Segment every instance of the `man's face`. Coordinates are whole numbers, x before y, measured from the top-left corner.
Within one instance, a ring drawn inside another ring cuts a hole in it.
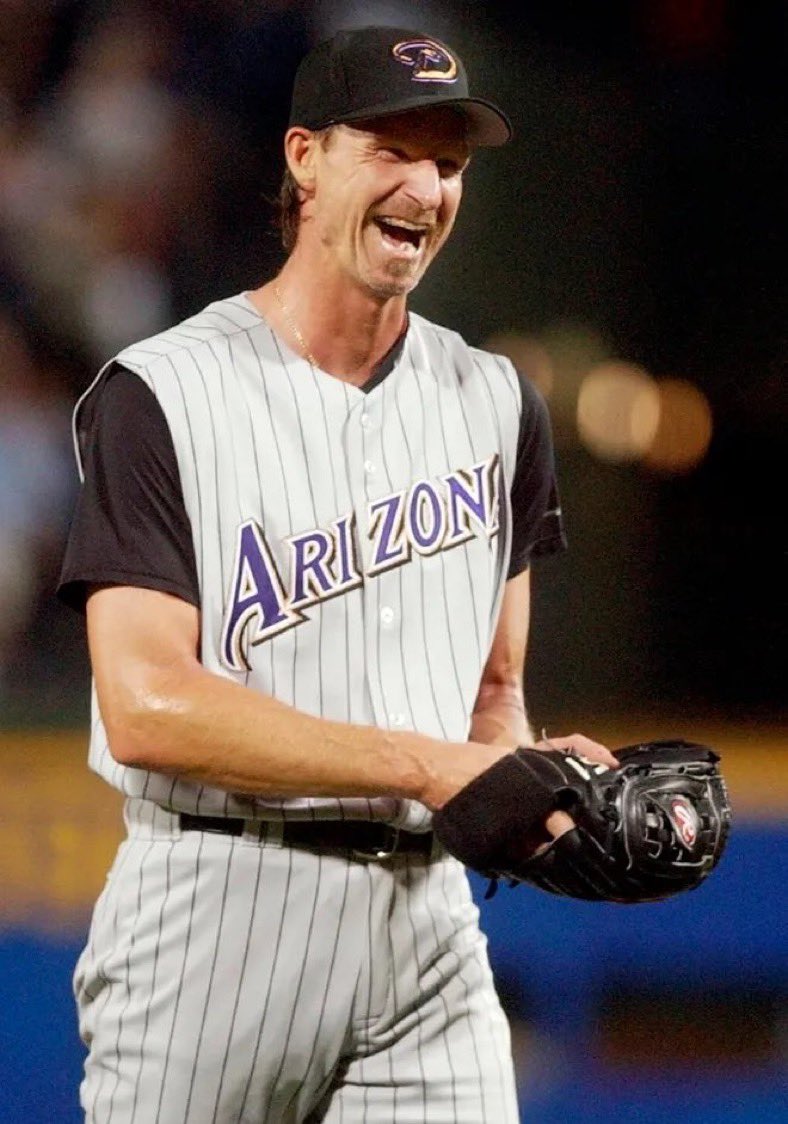
[[[314,192],[302,217],[311,219],[322,248],[330,253],[341,270],[367,291],[383,299],[405,295],[415,287],[446,240],[454,224],[462,192],[462,176],[470,155],[462,116],[449,108],[434,108],[334,128],[326,146],[317,146]]]

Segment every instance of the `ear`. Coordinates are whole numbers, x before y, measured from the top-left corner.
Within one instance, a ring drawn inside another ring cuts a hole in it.
[[[315,177],[315,157],[318,146],[318,139],[315,133],[301,126],[290,127],[285,135],[284,144],[284,151],[288,167],[299,188],[308,194],[312,193]]]

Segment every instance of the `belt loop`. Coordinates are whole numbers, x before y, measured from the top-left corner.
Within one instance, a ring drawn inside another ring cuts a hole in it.
[[[283,845],[283,834],[284,826],[282,821],[267,820],[249,821],[249,828],[257,842],[272,846],[281,848]]]

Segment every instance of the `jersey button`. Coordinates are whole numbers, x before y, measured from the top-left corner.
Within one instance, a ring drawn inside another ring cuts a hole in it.
[[[372,461],[368,460],[364,462],[364,469],[367,474],[374,474],[376,470],[375,464]]]
[[[380,619],[383,625],[389,625],[393,623],[395,616],[394,610],[391,607],[385,606],[380,610]]]
[[[400,727],[404,726],[405,722],[405,715],[402,713],[394,713],[389,716],[389,720],[391,725],[395,727]]]
[[[371,425],[371,419],[367,413],[362,413],[360,416],[360,423],[362,427],[367,428]]]

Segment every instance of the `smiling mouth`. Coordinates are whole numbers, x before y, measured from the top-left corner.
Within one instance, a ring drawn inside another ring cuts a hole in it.
[[[422,246],[426,233],[427,228],[391,218],[376,216],[373,221],[382,234],[384,242],[396,250],[407,250],[411,246],[415,252]]]

